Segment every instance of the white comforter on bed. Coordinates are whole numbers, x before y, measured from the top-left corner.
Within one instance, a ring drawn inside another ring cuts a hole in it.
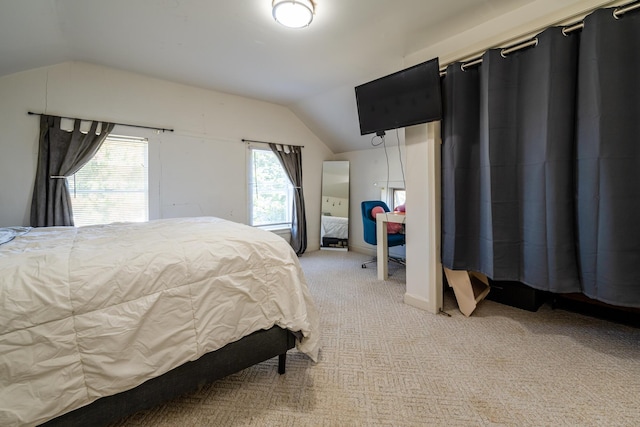
[[[328,216],[323,215],[321,218],[321,233],[322,237],[330,237],[342,239],[348,239],[348,218],[344,217]]]
[[[281,237],[269,232],[215,218],[184,218],[78,228],[68,227],[37,228],[0,247],[0,426],[37,424],[108,395],[132,388],[177,366],[223,346],[255,331],[276,325],[303,333],[305,338],[296,346],[315,360],[318,353],[318,318],[295,253]]]

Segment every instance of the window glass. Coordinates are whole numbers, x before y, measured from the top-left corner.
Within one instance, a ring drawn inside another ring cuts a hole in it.
[[[75,226],[131,221],[139,222],[148,220],[148,143],[146,139],[129,137],[109,136],[94,157],[74,175],[67,179],[71,197]]]
[[[292,209],[293,189],[288,178],[277,157],[272,151],[250,147],[251,156],[250,160],[249,187],[250,223],[254,226],[268,226],[285,225],[290,227]]]
[[[394,188],[393,191],[393,205],[391,209],[392,210],[396,210],[394,209],[400,205],[401,205],[405,204],[406,196],[406,190],[402,189]]]

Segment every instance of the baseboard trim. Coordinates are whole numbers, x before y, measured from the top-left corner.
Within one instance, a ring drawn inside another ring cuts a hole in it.
[[[357,253],[374,257],[376,256],[376,252],[375,247],[365,247],[357,245],[349,245],[349,251],[351,251]]]
[[[404,303],[411,306],[422,310],[427,311],[433,314],[437,314],[429,307],[432,305],[428,300],[421,297],[405,293],[404,298]]]

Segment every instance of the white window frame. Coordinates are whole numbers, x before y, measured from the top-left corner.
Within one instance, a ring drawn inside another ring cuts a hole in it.
[[[384,201],[392,212],[396,208],[394,195],[396,191],[405,191],[405,201],[406,199],[406,190],[405,185],[403,181],[380,181],[373,184],[380,188],[380,200]]]
[[[404,192],[405,194],[405,198],[404,196],[405,201],[398,204],[402,204],[407,201],[406,200],[406,189],[404,188],[396,187],[392,187],[390,188],[389,205],[388,205],[393,212],[398,205],[396,205],[396,193],[399,192]]]
[[[294,188],[290,181],[286,175],[286,171],[282,170],[287,183],[286,200],[286,221],[266,224],[254,224],[254,201],[253,197],[256,190],[254,174],[255,170],[253,152],[260,151],[272,154],[278,163],[279,162],[275,154],[268,148],[257,145],[248,144],[247,168],[248,172],[247,175],[248,189],[247,193],[248,217],[248,221],[249,225],[259,228],[266,229],[271,231],[286,230],[290,230],[292,225],[293,192]]]

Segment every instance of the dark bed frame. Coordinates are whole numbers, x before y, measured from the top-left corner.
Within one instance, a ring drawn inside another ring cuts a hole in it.
[[[255,332],[214,352],[208,353],[194,361],[188,362],[158,377],[151,379],[132,389],[110,396],[101,398],[86,406],[77,409],[46,422],[41,426],[99,426],[111,423],[142,410],[148,409],[202,387],[206,384],[277,356],[279,357],[278,372],[284,374],[286,366],[286,352],[295,346],[296,337],[293,332],[275,326],[269,329]]]

